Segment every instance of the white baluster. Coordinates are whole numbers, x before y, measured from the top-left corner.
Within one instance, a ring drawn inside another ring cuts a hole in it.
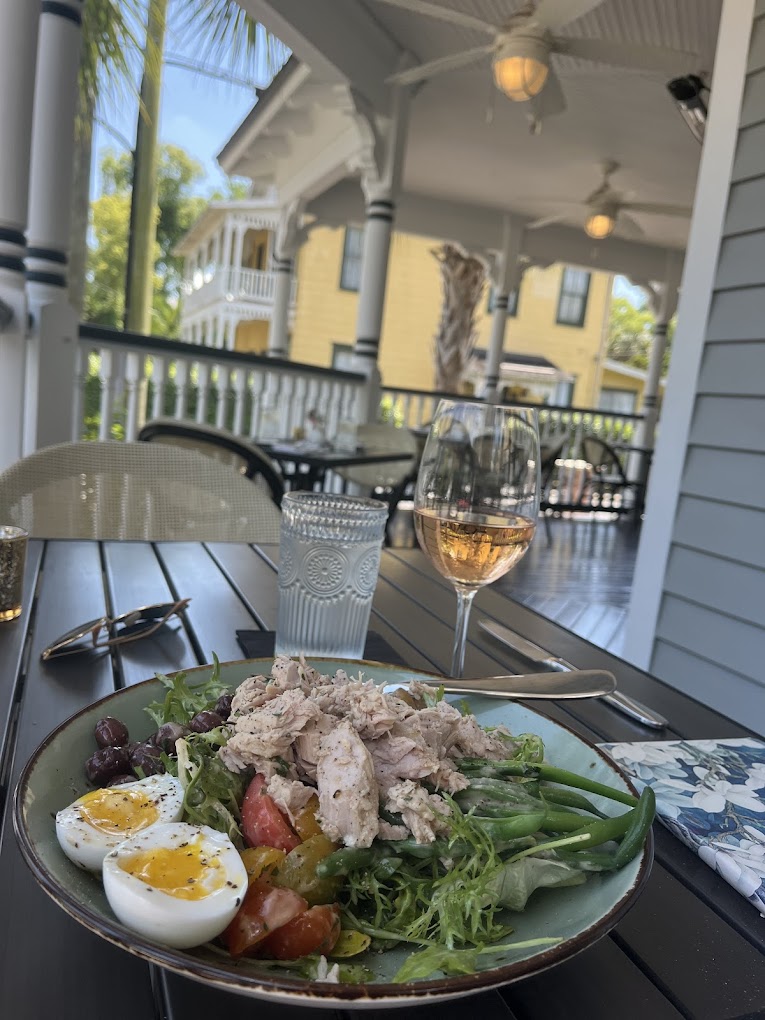
[[[231,378],[234,396],[234,404],[232,430],[235,434],[240,435],[244,433],[244,417],[245,391],[247,383],[247,371],[243,368],[237,368],[231,374]]]
[[[209,363],[205,360],[196,363],[197,389],[197,397],[195,418],[198,424],[206,424],[209,404],[210,376],[210,370]]]
[[[176,395],[174,411],[174,418],[177,420],[184,420],[186,416],[188,380],[189,374],[189,363],[184,359],[177,359],[176,364],[175,380],[176,386]]]
[[[135,352],[128,352],[125,359],[125,401],[126,405],[125,428],[125,441],[132,441],[136,439],[139,426],[140,413],[139,409],[141,370],[141,356]]]
[[[249,430],[249,435],[251,439],[257,439],[260,434],[261,423],[263,404],[263,390],[265,383],[265,376],[263,372],[257,369],[252,373],[250,386],[251,402],[251,412]]]
[[[218,389],[218,400],[216,410],[216,426],[224,429],[227,417],[229,389],[229,371],[223,366],[217,366]]]
[[[327,411],[325,416],[326,420],[327,435],[331,436],[337,434],[339,421],[341,416],[341,383],[332,380]]]
[[[152,379],[153,387],[151,413],[152,418],[162,417],[164,413],[164,395],[166,364],[165,358],[159,355],[152,356]]]
[[[306,424],[308,407],[306,401],[307,385],[307,379],[303,376],[298,376],[294,378],[293,393],[288,424],[288,435],[292,435],[294,431],[295,427],[302,427]]]
[[[111,427],[114,409],[115,387],[115,381],[113,377],[113,362],[112,351],[102,348],[99,353],[99,375],[101,386],[101,393],[99,405],[100,416],[99,431],[99,439],[103,441],[111,438]]]
[[[290,439],[292,435],[289,427],[290,419],[290,407],[295,379],[290,375],[283,374],[278,377],[277,396],[277,407],[279,414],[280,434]]]

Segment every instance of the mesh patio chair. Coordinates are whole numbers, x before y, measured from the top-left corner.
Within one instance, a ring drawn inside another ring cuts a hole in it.
[[[390,523],[399,503],[414,486],[422,445],[407,428],[399,428],[389,424],[365,424],[358,426],[356,433],[357,441],[366,449],[412,454],[409,459],[339,468],[334,470],[347,482],[356,483],[372,496],[387,503],[389,511],[386,527],[386,545],[390,542]]]
[[[160,443],[195,450],[231,467],[255,483],[267,488],[275,505],[280,508],[284,490],[284,484],[278,467],[262,449],[241,436],[220,428],[168,418],[156,418],[146,423],[140,430],[137,437],[138,441]]]
[[[617,453],[608,443],[595,436],[583,436],[581,444],[583,457],[592,469],[587,488],[588,499],[593,509],[619,514],[628,514],[636,511],[637,499],[642,485],[628,480]]]
[[[109,442],[67,442],[40,450],[17,462],[0,475],[0,520],[26,529],[32,537],[113,540],[177,540],[279,543],[280,515],[268,493],[229,467],[197,452],[160,444]]]

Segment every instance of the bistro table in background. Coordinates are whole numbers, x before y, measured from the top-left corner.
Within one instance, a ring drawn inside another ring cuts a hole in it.
[[[259,443],[260,448],[274,460],[278,462],[281,469],[286,488],[290,490],[312,490],[323,482],[327,472],[340,468],[413,460],[411,453],[398,453],[387,450],[368,448],[355,451],[339,451],[331,449],[322,449],[285,441],[284,443]]]
[[[213,650],[223,661],[242,658],[235,632],[242,629],[274,629],[277,609],[276,548],[231,544],[32,541],[29,548],[24,607],[20,621],[0,626],[0,707],[3,821],[0,861],[0,1016],[5,1020],[207,1020],[219,1016],[231,1020],[307,1020],[308,1010],[238,997],[155,968],[99,939],[66,915],[36,885],[16,847],[9,812],[15,780],[33,750],[55,725],[96,699],[155,674],[211,661]],[[477,1013],[485,1020],[752,1020],[765,1017],[765,922],[748,902],[660,825],[656,825],[656,860],[649,882],[636,904],[609,935],[559,967],[496,992],[405,1012],[407,1018],[457,1020]],[[671,721],[663,734],[647,731],[600,701],[536,705],[594,742],[747,736],[747,730],[487,587],[477,594],[466,659],[466,676],[526,671],[526,664],[487,637],[477,626],[486,617],[506,624],[580,667],[613,669],[623,690],[655,708]],[[419,551],[384,551],[370,625],[411,668],[438,671],[448,668],[454,611],[452,589],[435,574]],[[42,664],[39,651],[55,637],[85,620],[179,597],[192,598],[184,622],[167,626],[154,636],[105,653],[80,655]],[[388,1011],[372,1010],[365,1016],[379,1020]],[[347,1020],[350,1011],[323,1012]]]

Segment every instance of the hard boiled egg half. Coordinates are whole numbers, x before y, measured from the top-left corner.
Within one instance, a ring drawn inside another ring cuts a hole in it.
[[[135,782],[91,791],[56,814],[56,835],[64,852],[78,867],[100,872],[105,856],[123,841],[160,823],[174,822],[181,818],[183,799],[183,787],[177,778],[164,774],[150,776]]]
[[[103,863],[104,889],[111,908],[123,924],[146,937],[176,948],[188,948],[200,945],[220,934],[232,920],[247,890],[248,876],[240,855],[227,835],[209,827],[180,823],[169,823],[156,826],[125,841],[107,855]]]

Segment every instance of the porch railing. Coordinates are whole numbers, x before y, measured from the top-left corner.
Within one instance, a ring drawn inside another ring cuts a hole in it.
[[[192,280],[184,280],[184,307],[190,312],[222,300],[237,301],[249,301],[268,305],[273,304],[276,276],[274,272],[257,270],[246,268],[219,268],[215,269],[211,278],[195,288]],[[292,279],[290,301],[293,305],[296,297],[296,281]]]
[[[134,440],[144,420],[164,416],[211,424],[260,441],[291,436],[296,426],[304,426],[308,410],[319,408],[331,436],[341,420],[354,421],[356,400],[366,380],[362,375],[298,363],[134,334],[84,323],[80,326],[77,375],[75,386],[75,417],[81,438]]]

